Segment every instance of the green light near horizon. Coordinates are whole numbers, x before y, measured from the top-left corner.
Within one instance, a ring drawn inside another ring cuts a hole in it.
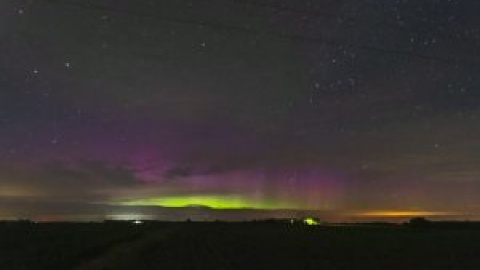
[[[156,206],[177,208],[197,206],[208,207],[214,209],[271,209],[269,210],[278,209],[294,209],[297,207],[292,204],[269,201],[256,201],[251,199],[238,196],[212,195],[195,195],[193,196],[171,196],[150,198],[134,200],[119,203],[120,205],[133,206]]]
[[[306,218],[305,220],[304,218],[304,222],[306,225],[313,226],[318,225],[320,224],[318,220],[314,218]]]

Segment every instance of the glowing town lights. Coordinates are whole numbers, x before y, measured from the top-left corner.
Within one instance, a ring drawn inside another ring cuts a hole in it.
[[[121,221],[127,221],[137,224],[136,222],[138,221],[143,222],[142,220],[147,220],[154,219],[154,216],[152,215],[148,215],[132,213],[111,213],[106,216],[107,221],[108,220]]]
[[[371,211],[367,212],[363,212],[358,214],[358,216],[371,217],[410,217],[429,216],[433,216],[448,215],[449,213],[442,212],[420,211]]]

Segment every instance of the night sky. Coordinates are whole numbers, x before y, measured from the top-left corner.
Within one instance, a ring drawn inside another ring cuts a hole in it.
[[[307,1],[281,0],[134,0],[0,0],[0,218],[64,219],[83,218],[141,217],[145,212],[172,220],[180,211],[193,211],[202,218],[246,208],[265,210],[274,218],[289,210],[309,210],[332,214],[347,213],[354,216],[437,215],[480,217],[480,2],[463,0],[329,0]],[[238,216],[249,217],[243,209]]]

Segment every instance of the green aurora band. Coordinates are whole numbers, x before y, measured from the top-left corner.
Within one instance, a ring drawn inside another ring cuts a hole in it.
[[[296,205],[291,203],[283,203],[271,201],[256,201],[251,199],[238,196],[214,195],[195,195],[191,196],[171,196],[150,198],[127,201],[121,202],[116,204],[130,206],[156,206],[177,208],[186,207],[191,207],[195,206],[200,207],[206,207],[214,209],[267,209],[271,210],[276,209],[295,209],[300,208]]]

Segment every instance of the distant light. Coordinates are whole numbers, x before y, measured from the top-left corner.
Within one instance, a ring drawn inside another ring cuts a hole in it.
[[[135,220],[134,222],[133,220],[133,223],[139,225],[139,224],[143,224],[143,221],[139,220]]]
[[[305,224],[310,226],[319,225],[319,222],[314,218],[308,218],[304,219],[304,222]]]

